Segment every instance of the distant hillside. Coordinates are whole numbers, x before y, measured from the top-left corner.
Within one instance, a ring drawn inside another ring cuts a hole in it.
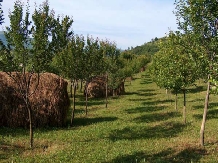
[[[0,39],[6,46],[7,42],[3,31],[0,31]]]
[[[149,42],[146,43],[140,46],[137,46],[133,48],[130,50],[133,54],[140,55],[154,55],[158,50],[159,52],[159,49],[157,45],[157,41],[160,39],[156,38],[154,39],[153,39]]]
[[[0,31],[0,40],[5,44],[3,45],[7,45],[7,41],[3,31]],[[30,49],[32,48],[32,45],[30,45],[26,46]],[[30,38],[30,42],[32,39],[33,38]]]

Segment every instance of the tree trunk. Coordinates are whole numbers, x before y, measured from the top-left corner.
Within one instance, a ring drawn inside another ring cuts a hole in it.
[[[33,130],[32,115],[32,110],[30,105],[29,104],[28,99],[26,99],[26,103],[27,107],[26,105],[28,111],[29,121],[29,127],[30,141],[30,147],[32,150],[33,144]]]
[[[208,80],[207,91],[205,99],[205,103],[203,116],[200,132],[200,145],[203,146],[204,146],[204,135],[206,120],[207,113],[209,101],[210,82]]]
[[[71,126],[73,126],[73,123],[75,115],[75,104],[76,90],[76,83],[74,83],[74,88],[73,101],[73,107],[71,119]]]
[[[74,80],[71,80],[70,91],[70,97],[72,98],[73,97],[72,93],[73,81]]]
[[[88,85],[88,81],[86,81],[85,93],[86,99],[86,108],[85,109],[86,115],[87,117],[88,107],[88,89],[87,91]]]
[[[80,92],[82,92],[83,82],[84,81],[80,80]]]
[[[186,91],[187,90],[183,89],[183,98],[184,96],[183,103],[184,101],[183,106],[183,115],[185,125],[186,123]]]
[[[178,95],[176,90],[175,101],[175,110],[178,111]]]
[[[116,96],[115,89],[113,89],[113,97],[115,97]]]
[[[108,75],[106,75],[106,87],[105,85],[106,89],[104,90],[106,90],[105,97],[106,103],[106,107],[107,109],[108,101]]]

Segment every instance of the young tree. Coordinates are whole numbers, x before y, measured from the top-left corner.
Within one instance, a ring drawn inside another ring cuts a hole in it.
[[[17,87],[16,91],[22,98],[25,104],[25,106],[28,112],[29,125],[30,135],[30,147],[33,148],[33,124],[32,120],[33,112],[29,100],[30,97],[34,95],[35,91],[30,91],[31,83],[32,78],[35,73],[37,74],[37,83],[34,90],[36,90],[38,86],[40,78],[40,72],[47,70],[53,53],[53,49],[55,49],[53,42],[48,40],[51,35],[51,32],[54,27],[54,13],[50,11],[48,1],[45,1],[38,9],[37,8],[32,16],[33,21],[33,25],[31,28],[31,21],[29,20],[30,14],[29,9],[29,5],[27,2],[26,12],[23,10],[24,6],[20,0],[17,0],[14,5],[14,10],[9,14],[10,22],[10,26],[6,28],[5,34],[8,44],[9,45],[5,46],[1,43],[2,48],[2,52],[1,54],[3,59],[2,63],[2,70],[6,72],[12,79],[16,83]],[[25,12],[24,19],[23,17],[24,11]],[[30,38],[32,35],[32,39]]]
[[[83,79],[82,72],[83,74],[82,70],[84,63],[84,52],[83,54],[84,46],[84,38],[85,37],[76,35],[70,39],[65,49],[64,49],[57,54],[53,59],[53,63],[58,70],[59,74],[63,76],[71,81],[71,92],[72,90],[72,85],[74,89],[73,98],[73,107],[71,121],[71,125],[72,127],[74,118],[75,110],[75,103],[76,87],[76,83],[79,79]]]
[[[185,0],[176,0],[176,11],[175,13],[177,17],[179,28],[185,34],[189,35],[194,45],[190,46],[186,43],[186,48],[193,52],[194,59],[197,60],[204,58],[205,63],[201,66],[204,66],[206,71],[206,75],[203,77],[207,79],[207,91],[205,99],[204,111],[203,116],[200,132],[200,143],[203,147],[204,143],[204,133],[207,113],[209,101],[210,88],[211,82],[217,81],[218,76],[216,71],[218,67],[217,60],[218,45],[217,28],[217,19],[218,11],[217,9],[218,5],[218,1],[212,0],[214,1],[207,1]],[[204,49],[201,51],[198,50],[199,53],[194,53],[197,49]]]
[[[86,43],[84,50],[85,62],[83,70],[83,75],[84,73],[85,78],[84,78],[86,82],[85,88],[86,104],[86,114],[87,116],[88,98],[88,89],[87,91],[88,82],[93,76],[100,75],[102,72],[103,54],[101,53],[100,46],[100,42],[98,38],[94,39],[93,37],[87,36]]]
[[[23,99],[26,108],[28,112],[29,123],[30,131],[30,146],[32,149],[33,143],[33,137],[32,110],[29,101],[29,97],[33,95],[34,92],[30,92],[29,90],[30,86],[30,82],[33,74],[33,70],[29,70],[32,72],[28,73],[27,72],[27,67],[30,63],[30,51],[28,47],[30,43],[29,35],[31,32],[29,28],[30,28],[31,23],[29,19],[29,5],[27,5],[26,14],[25,13],[25,18],[23,18],[24,8],[23,4],[19,0],[15,2],[14,7],[14,11],[9,14],[10,22],[10,27],[6,27],[6,30],[5,35],[8,43],[7,47],[2,44],[4,52],[2,52],[3,57],[5,60],[4,59],[3,71],[4,71],[13,79],[16,84],[18,88],[14,91],[16,91],[20,94]],[[14,70],[16,73],[12,73]]]
[[[171,32],[168,38],[164,41],[160,42],[160,49],[158,53],[154,56],[151,70],[153,77],[154,81],[158,84],[157,85],[166,89],[171,89],[175,91],[176,93],[176,104],[177,104],[177,92],[181,90],[182,90],[184,96],[183,115],[184,119],[184,123],[186,123],[186,88],[190,85],[194,83],[194,82],[198,77],[197,72],[196,74],[197,69],[196,65],[193,59],[186,53],[185,48],[184,48],[178,44],[179,40],[185,39],[179,34],[180,33],[175,34]]]

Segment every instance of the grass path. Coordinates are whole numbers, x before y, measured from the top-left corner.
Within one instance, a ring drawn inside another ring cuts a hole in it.
[[[75,123],[75,127],[39,129],[35,130],[35,147],[32,151],[28,149],[28,130],[16,129],[0,128],[0,162],[62,162],[85,163],[120,163],[124,162],[126,163],[153,162],[157,163],[180,162],[216,162],[218,159],[218,125],[217,121],[218,115],[218,103],[216,102],[217,96],[211,96],[211,100],[206,127],[206,133],[205,137],[206,145],[203,149],[199,145],[199,133],[203,109],[205,90],[205,84],[202,84],[198,87],[191,87],[187,96],[187,124],[183,124],[182,113],[182,94],[179,94],[179,111],[174,110],[174,95],[166,95],[165,90],[159,89],[151,80],[146,71],[136,75],[132,83],[126,82],[126,95],[115,98],[110,98],[107,110],[103,99],[90,99],[89,106],[88,117],[85,117],[83,97],[82,99],[80,94],[77,99],[77,107]]]

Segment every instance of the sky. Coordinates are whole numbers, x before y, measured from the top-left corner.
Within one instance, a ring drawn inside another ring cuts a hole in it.
[[[86,37],[88,35],[97,38],[105,40],[106,39],[116,42],[118,48],[125,50],[129,47],[134,47],[142,45],[147,42],[151,41],[151,39],[164,37],[171,30],[177,30],[176,18],[173,12],[175,9],[174,0],[49,0],[50,8],[54,10],[56,15],[67,15],[73,18],[74,22],[72,26],[74,34],[81,34]],[[9,26],[10,23],[8,18],[9,10],[13,11],[13,8],[15,0],[3,0],[2,4],[2,8],[4,12],[5,23],[2,26],[0,30],[4,30],[5,26]],[[38,7],[45,0],[29,0],[30,6],[30,10],[33,11],[36,3]],[[27,0],[20,0],[26,4]]]

